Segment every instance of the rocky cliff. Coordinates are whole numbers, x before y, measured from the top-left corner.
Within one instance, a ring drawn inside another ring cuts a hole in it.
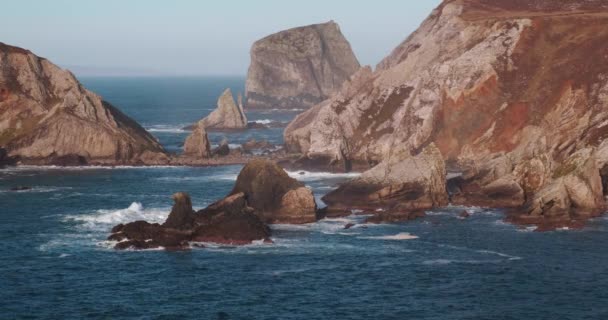
[[[348,42],[341,32],[339,27],[334,21],[326,23],[313,25],[291,29],[274,34],[257,41],[253,45],[251,51],[251,60],[246,83],[246,107],[251,108],[308,108],[328,98],[335,90],[339,89],[343,82],[358,70],[360,66]]]
[[[386,160],[394,149],[404,148],[415,158],[431,144],[435,144],[453,177],[448,183],[453,204],[517,207],[517,219],[556,226],[566,222],[595,215],[604,208],[603,195],[606,183],[608,152],[608,39],[608,5],[603,1],[573,1],[450,0],[444,2],[424,21],[422,25],[377,66],[377,71],[364,67],[348,81],[335,96],[301,115],[286,128],[285,141],[290,151],[303,153],[303,161],[341,167],[359,163],[371,167]]]
[[[10,157],[16,158],[23,163],[50,164],[111,164],[162,163],[168,161],[163,149],[156,140],[134,121],[97,95],[85,89],[71,73],[26,50],[0,43],[0,145],[6,149]]]

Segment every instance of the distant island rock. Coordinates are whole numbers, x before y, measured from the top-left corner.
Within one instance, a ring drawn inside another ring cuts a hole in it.
[[[344,203],[348,196],[385,206],[387,202],[401,202],[415,209],[419,205],[441,207],[446,203],[444,194],[429,192],[444,184],[450,189],[449,200],[454,205],[511,208],[509,222],[538,225],[540,231],[577,225],[579,221],[601,214],[606,207],[604,197],[608,192],[608,48],[606,23],[608,7],[603,1],[446,0],[435,9],[422,25],[377,66],[376,70],[361,68],[335,95],[300,115],[286,129],[284,138],[288,151],[303,154],[299,162],[324,170],[347,171],[354,167],[374,168],[360,179],[346,184],[325,198],[330,202]],[[407,174],[404,170],[413,170],[409,164],[419,162],[431,148],[441,155],[419,167],[416,174]],[[405,160],[392,162],[396,149]],[[426,166],[436,162],[435,169],[429,171]],[[446,177],[443,167],[454,175]],[[350,195],[344,190],[353,190],[357,196]],[[389,174],[390,180],[378,179]]]
[[[308,108],[328,98],[335,91],[353,74],[361,67],[349,43],[341,32],[337,23],[332,21],[326,23],[294,28],[271,35],[255,42],[251,50],[251,62],[248,72],[246,83],[246,100],[245,104],[247,108]]]
[[[0,43],[0,147],[4,148],[12,161],[27,164],[47,164],[68,165],[101,164],[107,165],[149,163],[166,163],[168,158],[163,148],[156,139],[133,120],[97,95],[85,89],[69,71],[63,70],[45,59],[37,56],[27,50]]]
[[[241,99],[239,94],[239,103],[237,104],[230,89],[226,89],[219,98],[217,104],[217,108],[206,117],[198,122],[196,125],[204,127],[207,130],[219,130],[242,129],[246,129],[248,124],[247,118],[244,112]]]

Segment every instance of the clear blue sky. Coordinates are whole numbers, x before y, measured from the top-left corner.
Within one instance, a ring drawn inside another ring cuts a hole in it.
[[[245,75],[249,61],[249,48],[254,41],[269,34],[292,27],[334,20],[340,25],[361,63],[374,65],[409,35],[441,0],[313,0],[299,1],[277,0],[55,0],[14,0],[3,2],[0,23],[0,42],[24,47],[62,66],[91,68],[95,72],[99,70],[125,70],[136,73],[140,72],[179,75]]]

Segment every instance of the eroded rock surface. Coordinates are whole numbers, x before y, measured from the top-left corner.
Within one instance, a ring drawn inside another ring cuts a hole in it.
[[[186,139],[184,145],[184,155],[188,157],[199,158],[208,158],[211,154],[211,150],[210,143],[208,139],[208,134],[203,126],[195,126],[193,131]]]
[[[0,43],[0,145],[6,149],[8,156],[16,158],[22,163],[45,164],[61,163],[62,158],[70,157],[78,160],[77,164],[133,164],[142,163],[142,158],[153,159],[158,162],[169,161],[163,149],[156,139],[134,121],[97,95],[85,89],[69,71],[63,70],[45,59],[37,56],[27,50]]]
[[[296,180],[290,177],[282,168],[272,161],[264,160],[253,160],[244,167],[238,176],[236,184],[230,195],[243,193],[247,199],[249,205],[254,208],[256,213],[261,219],[267,223],[287,223],[296,224],[316,222],[316,211],[317,207],[311,190]]]
[[[536,224],[551,215],[551,221],[562,220],[564,224],[603,208],[602,198],[606,184],[606,138],[608,134],[608,22],[608,6],[602,1],[545,1],[454,0],[443,2],[423,23],[420,27],[379,64],[376,71],[364,67],[345,83],[337,94],[296,118],[284,132],[288,151],[301,153],[307,162],[333,163],[339,166],[366,162],[371,167],[390,159],[392,150],[403,148],[415,156],[432,143],[436,145],[451,170],[462,172],[462,176],[451,180],[452,203],[515,208],[516,215],[533,217]]]
[[[328,98],[335,90],[339,89],[343,82],[361,67],[352,50],[350,45],[341,32],[339,27],[335,22],[331,22],[290,29],[269,36],[255,42],[251,50],[251,60],[246,83],[246,107],[251,108],[308,108]]]
[[[246,129],[248,125],[247,118],[243,109],[242,103],[240,97],[238,105],[235,101],[230,89],[226,89],[219,98],[217,104],[217,108],[206,117],[198,122],[197,126],[201,126],[208,130],[219,130],[242,129]]]

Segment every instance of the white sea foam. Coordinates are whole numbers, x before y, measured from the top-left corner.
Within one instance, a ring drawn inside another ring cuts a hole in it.
[[[153,125],[146,128],[147,132],[152,132],[173,133],[183,133],[188,131],[184,130],[184,128],[188,125],[182,124],[179,125]]]
[[[358,177],[362,174],[354,172],[348,173],[340,173],[320,172],[298,171],[287,171],[288,175],[291,177],[301,181],[316,181],[328,179],[350,179]]]
[[[503,262],[503,260],[462,260],[440,259],[434,259],[432,260],[426,260],[422,262],[422,264],[427,265],[446,265],[454,263],[461,264],[494,264]]]
[[[68,221],[80,222],[82,228],[94,231],[106,231],[113,226],[122,223],[127,223],[140,220],[144,220],[153,223],[161,223],[165,221],[171,209],[159,209],[157,208],[145,209],[141,203],[135,202],[125,209],[111,210],[102,209],[90,214],[69,215],[64,218]]]
[[[262,119],[260,120],[254,120],[253,122],[260,124],[269,124],[274,122],[278,122],[277,121],[269,119]]]
[[[385,240],[409,240],[418,239],[419,237],[406,232],[405,232],[394,235],[376,236],[363,237],[359,237],[362,239],[366,239]]]

